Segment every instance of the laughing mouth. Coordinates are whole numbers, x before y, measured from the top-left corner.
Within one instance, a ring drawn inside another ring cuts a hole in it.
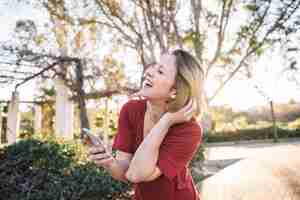
[[[144,85],[143,83],[144,87],[148,87],[149,88],[153,87],[153,85],[151,81],[149,79],[145,79],[144,81]]]

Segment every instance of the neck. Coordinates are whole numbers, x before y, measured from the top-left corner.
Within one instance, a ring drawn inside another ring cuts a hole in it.
[[[147,102],[147,110],[149,114],[152,121],[157,122],[165,112],[166,110],[166,103],[164,102],[148,101]]]

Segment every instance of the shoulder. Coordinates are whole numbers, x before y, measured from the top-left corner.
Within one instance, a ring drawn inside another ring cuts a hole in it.
[[[130,100],[123,104],[123,105],[119,113],[121,121],[123,119],[128,121],[129,122],[133,125],[137,122],[138,122],[142,119],[145,108],[146,103],[145,100]]]
[[[129,110],[127,111],[134,109],[134,110],[138,109],[142,109],[145,104],[145,100],[131,100],[127,101],[127,102],[123,104],[122,109],[123,110]]]

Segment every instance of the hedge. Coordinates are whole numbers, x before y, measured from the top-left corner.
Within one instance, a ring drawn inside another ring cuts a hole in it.
[[[0,189],[1,199],[10,200],[23,200],[25,199],[36,200],[96,200],[129,199],[129,185],[112,179],[108,173],[91,163],[80,163],[76,161],[76,150],[73,145],[60,144],[54,141],[42,141],[34,139],[27,139],[6,147],[0,150]]]

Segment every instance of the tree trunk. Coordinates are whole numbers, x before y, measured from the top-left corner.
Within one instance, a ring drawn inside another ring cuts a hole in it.
[[[90,127],[88,118],[87,113],[85,99],[85,93],[83,87],[83,72],[82,65],[81,61],[77,61],[76,66],[76,70],[75,68],[76,74],[76,79],[77,85],[76,83],[77,92],[77,96],[76,100],[79,106],[80,118],[80,126],[82,128],[80,129],[85,128],[89,129]],[[82,137],[83,137],[83,133],[81,129],[81,136]]]
[[[278,142],[278,136],[277,132],[276,119],[274,109],[273,101],[271,99],[270,104],[271,114],[273,125],[273,138],[274,142]]]

